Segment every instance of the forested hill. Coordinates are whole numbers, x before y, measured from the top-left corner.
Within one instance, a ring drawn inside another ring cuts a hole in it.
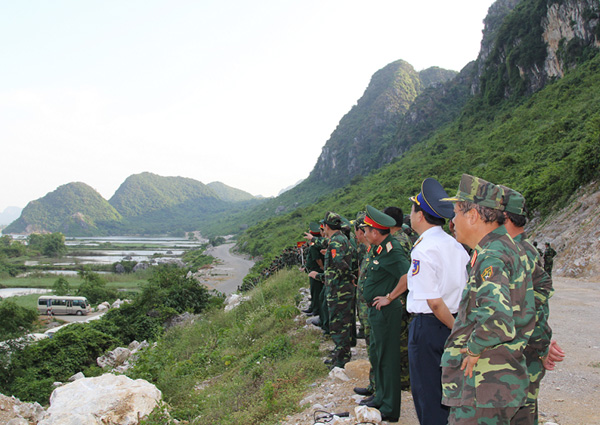
[[[216,181],[207,185],[192,179],[180,177],[165,177],[146,172],[128,177],[121,185],[110,200],[106,200],[92,188],[83,183],[70,183],[62,186],[40,199],[30,202],[23,210],[20,217],[4,229],[3,233],[61,232],[69,236],[144,234],[183,234],[183,232],[201,229],[208,219],[218,217],[225,213],[243,211],[263,201],[245,192]]]
[[[428,119],[424,113],[422,123],[425,130],[416,137],[416,141],[388,165],[364,177],[354,177],[346,186],[331,193],[323,190],[321,198],[302,184],[269,203],[283,202],[286,195],[302,206],[303,195],[313,203],[248,229],[241,239],[241,246],[252,254],[273,253],[295,242],[311,221],[320,220],[327,210],[334,210],[351,218],[367,204],[382,208],[393,204],[408,210],[408,198],[419,191],[421,181],[428,176],[438,178],[450,193],[455,192],[462,173],[468,173],[515,188],[526,196],[532,214],[546,215],[565,205],[579,187],[600,177],[600,32],[600,2],[585,0],[500,0],[490,8],[480,54],[476,62],[466,67],[459,76],[464,81],[457,85],[463,105],[454,111],[447,103],[437,103],[449,109],[442,120],[434,107]],[[439,86],[439,92],[426,92],[422,96],[442,98],[452,84],[457,84],[456,78]],[[396,137],[400,140],[408,132],[401,119]],[[418,106],[421,101],[418,96],[410,107]],[[471,88],[465,97],[464,86]],[[428,120],[439,120],[433,125]]]

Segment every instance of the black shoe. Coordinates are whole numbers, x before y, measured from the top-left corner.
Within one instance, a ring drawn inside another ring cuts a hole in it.
[[[321,324],[320,318],[315,318],[311,320],[310,323],[316,326],[320,326]]]
[[[355,387],[354,390],[355,393],[359,395],[365,396],[369,396],[373,394],[373,392],[367,388],[357,387]]]
[[[397,417],[390,417],[386,415],[382,415],[382,421],[393,422],[398,422],[399,420],[399,418]]]
[[[374,398],[374,395],[367,397],[363,399],[359,402],[359,405],[366,405],[366,404],[371,402]]]
[[[324,359],[324,364],[328,365],[332,365],[333,364],[333,360],[331,359],[326,359],[325,361]]]
[[[373,408],[379,409],[380,406],[381,408],[381,404],[377,403],[373,403],[375,402],[372,400],[366,403],[362,404],[362,402],[358,404]]]
[[[306,310],[301,310],[302,312],[303,313],[311,315],[313,315],[312,310],[313,309],[304,309]]]

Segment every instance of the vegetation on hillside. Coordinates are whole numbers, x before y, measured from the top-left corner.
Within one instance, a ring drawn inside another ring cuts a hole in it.
[[[328,209],[352,218],[368,204],[381,208],[392,205],[398,206],[408,211],[409,205],[408,197],[418,193],[422,180],[427,177],[437,178],[451,194],[455,192],[462,173],[468,173],[511,187],[523,193],[527,199],[530,210],[544,214],[561,207],[578,187],[598,177],[600,173],[600,54],[537,93],[519,102],[504,101],[492,106],[480,97],[471,100],[459,118],[422,143],[414,146],[390,165],[325,197],[316,203],[252,227],[239,238],[239,246],[252,255],[273,255],[300,238],[310,222],[320,220]]]
[[[120,220],[121,216],[101,195],[92,188],[84,183],[77,182],[62,185],[42,198],[30,202],[23,210],[20,217],[4,229],[3,233],[45,232],[43,231],[60,232],[73,236],[100,235],[104,232],[97,226],[98,222]]]
[[[37,401],[45,405],[56,381],[64,382],[75,373],[82,371],[87,376],[96,376],[104,372],[96,366],[96,358],[117,346],[126,346],[133,340],[155,341],[164,332],[166,323],[173,317],[186,312],[197,314],[202,313],[210,306],[222,306],[222,297],[211,294],[193,278],[186,277],[188,269],[180,269],[171,265],[164,265],[153,268],[153,274],[130,303],[124,303],[120,308],[111,310],[100,319],[86,323],[71,325],[56,332],[52,338],[25,345],[12,342],[0,345],[0,393],[14,395],[24,401]],[[14,318],[5,318],[6,323],[0,323],[7,328],[4,336],[9,338],[21,335],[27,330],[32,317],[32,310],[16,306],[14,302],[5,300],[0,303],[0,313],[12,313]],[[93,276],[88,279],[93,285],[97,283]]]

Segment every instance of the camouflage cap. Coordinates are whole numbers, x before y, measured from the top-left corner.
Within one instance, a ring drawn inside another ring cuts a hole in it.
[[[328,225],[332,227],[341,228],[342,226],[342,219],[340,215],[336,213],[329,211],[328,211],[325,216],[323,220],[323,223]]]
[[[366,212],[364,211],[359,211],[361,212],[357,213],[356,220],[355,218],[354,223],[355,229],[357,229],[364,225],[364,220],[366,216]]]
[[[341,223],[341,228],[344,230],[349,230],[353,227],[352,226],[350,222],[346,217],[342,216],[341,215],[342,225]]]
[[[500,185],[500,187],[503,191],[503,195],[502,202],[504,206],[506,212],[514,213],[514,214],[522,216],[526,214],[525,203],[525,199],[522,194],[516,191],[505,186]]]
[[[388,229],[396,225],[395,219],[386,214],[379,210],[367,204],[366,209],[366,215],[364,220],[364,224],[360,227],[372,227],[380,229]]]
[[[502,202],[502,198],[503,190],[498,186],[483,179],[466,174],[463,174],[455,197],[439,199],[442,201],[449,201],[456,202],[467,201],[486,207],[502,211],[504,211],[504,206]]]
[[[312,233],[320,233],[320,227],[319,223],[314,222],[310,222],[309,225],[309,231]]]

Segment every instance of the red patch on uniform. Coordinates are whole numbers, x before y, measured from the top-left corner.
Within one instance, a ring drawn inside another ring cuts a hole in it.
[[[335,258],[336,256],[336,251],[337,250],[333,249],[331,251],[332,258]]]
[[[382,252],[383,248],[380,244],[376,250],[376,252],[378,255]]]
[[[479,252],[476,251],[475,250],[471,259],[471,264],[470,262],[471,267],[473,267],[475,263],[477,257],[477,253]]]

